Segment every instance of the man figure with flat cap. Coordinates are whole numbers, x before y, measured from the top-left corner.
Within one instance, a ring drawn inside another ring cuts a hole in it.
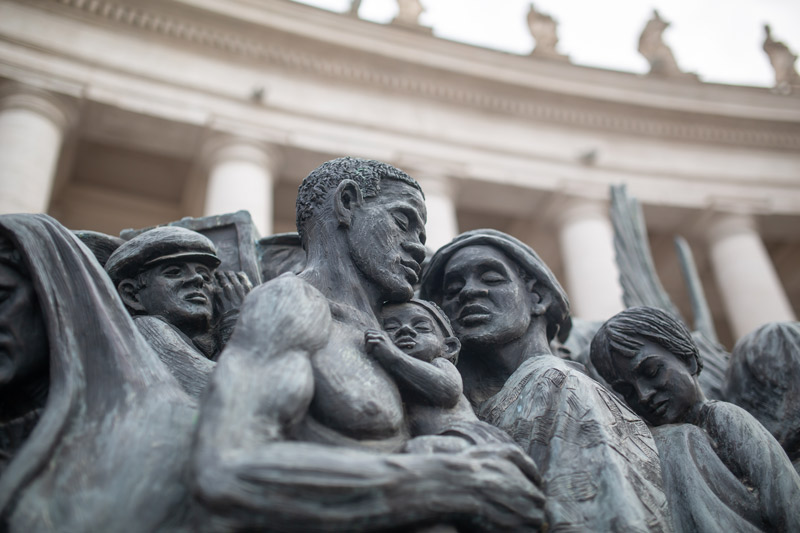
[[[438,250],[422,278],[421,297],[439,303],[448,316],[463,347],[457,367],[462,374],[465,394],[481,419],[506,431],[535,460],[543,479],[551,530],[566,528],[577,531],[669,531],[668,515],[656,447],[646,424],[611,393],[572,364],[551,354],[549,345],[553,337],[565,341],[571,326],[568,298],[548,267],[529,246],[502,232],[485,229],[466,232]]]
[[[220,292],[232,292],[230,286],[235,286],[241,294],[238,299],[240,303],[249,288],[249,281],[231,273],[218,273],[215,281],[215,272],[220,263],[213,243],[200,233],[179,227],[165,226],[147,231],[126,242],[111,254],[105,267],[126,306],[134,317],[134,322],[187,392],[196,398],[204,388],[221,346],[221,341],[214,326],[216,281],[220,286]],[[225,323],[236,320],[236,311],[227,306],[221,310]],[[217,303],[224,301],[230,305],[231,301],[218,298]]]

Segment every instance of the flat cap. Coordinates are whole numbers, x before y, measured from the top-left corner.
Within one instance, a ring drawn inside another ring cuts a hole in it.
[[[200,233],[183,228],[172,226],[163,226],[144,232],[121,245],[112,253],[105,265],[105,269],[116,286],[123,279],[131,278],[153,266],[159,263],[172,260],[193,261],[199,262],[215,269],[220,263],[213,242]]]
[[[430,263],[422,276],[420,291],[420,297],[441,304],[443,296],[443,282],[444,270],[449,260],[458,250],[471,246],[485,245],[497,248],[513,261],[539,284],[549,289],[553,296],[553,302],[548,309],[546,315],[548,322],[548,338],[552,340],[556,335],[563,343],[567,338],[571,329],[570,307],[567,295],[549,268],[529,246],[507,234],[493,229],[479,229],[463,233],[437,251],[431,259]]]

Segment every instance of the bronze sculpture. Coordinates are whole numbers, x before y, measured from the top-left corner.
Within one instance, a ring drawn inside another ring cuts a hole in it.
[[[181,227],[165,226],[149,230],[124,243],[109,256],[105,268],[139,329],[190,395],[199,398],[225,339],[219,337],[220,326],[231,332],[233,324],[238,317],[238,306],[250,288],[248,279],[242,274],[215,271],[220,262],[213,243],[201,234]]]
[[[740,339],[734,347],[723,390],[723,399],[744,408],[751,414],[771,433],[784,449],[797,470],[800,470],[800,322],[779,322],[764,325]]]
[[[412,527],[435,523],[462,523],[489,530],[526,530],[538,528],[544,519],[542,495],[519,468],[532,472],[536,469],[515,447],[473,447],[461,453],[397,454],[410,438],[398,386],[381,365],[365,352],[364,331],[379,328],[378,314],[385,301],[402,302],[411,298],[424,254],[425,205],[419,186],[407,174],[384,163],[353,158],[342,158],[322,164],[303,181],[297,199],[297,227],[308,258],[306,268],[298,275],[286,274],[254,289],[246,299],[233,337],[220,358],[201,406],[201,417],[193,459],[198,498],[228,530],[248,530],[271,527],[282,530],[370,530]]]
[[[631,407],[651,424],[661,460],[665,486],[670,502],[674,526],[677,531],[797,531],[800,526],[800,514],[795,505],[800,499],[800,479],[778,442],[749,413],[730,403],[706,399],[696,377],[703,367],[701,357],[689,331],[678,319],[659,309],[634,306],[606,321],[592,341],[591,357],[596,369],[626,400]]]
[[[455,366],[460,348],[460,343],[454,334],[449,321],[441,309],[432,302],[412,298],[409,302],[385,305],[381,312],[384,331],[368,330],[365,335],[368,351],[396,380],[408,413],[413,439],[407,443],[406,450],[459,451],[473,444],[514,443],[508,435],[494,427],[478,420],[463,392],[462,378]]]
[[[531,248],[503,232],[485,229],[466,232],[438,250],[423,278],[421,296],[439,303],[447,313],[463,346],[458,366],[464,381],[465,392],[480,418],[508,432],[537,464],[546,488],[548,510],[553,528],[566,527],[599,531],[629,528],[656,531],[670,530],[655,444],[645,424],[609,391],[585,375],[576,365],[553,356],[548,345],[553,338],[565,339],[570,327],[569,304],[565,293],[552,273]]]
[[[5,531],[191,531],[196,511],[186,485],[188,461],[186,457],[196,413],[191,401],[138,332],[96,259],[68,230],[46,215],[0,215],[0,270],[3,274],[3,293],[9,297],[0,306],[3,369],[8,357],[16,359],[0,388],[3,405],[24,406],[32,426],[4,418],[0,424],[5,457],[0,466],[0,527]],[[21,385],[32,378],[40,383],[27,391],[27,401],[19,397]],[[26,321],[20,337],[9,337],[14,320]],[[16,302],[11,316],[7,303]]]

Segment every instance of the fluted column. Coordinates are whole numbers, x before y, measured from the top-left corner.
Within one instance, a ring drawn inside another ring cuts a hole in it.
[[[767,322],[796,320],[797,319],[758,231],[756,222],[752,216],[740,214],[719,214],[714,217],[708,227],[707,233],[711,263],[716,280],[734,335],[738,338]]]
[[[206,197],[204,215],[214,215],[228,213],[244,209],[250,212],[255,225],[262,237],[273,233],[273,214],[274,182],[279,160],[279,153],[275,148],[252,140],[237,138],[215,139],[207,149],[208,182]]]
[[[31,213],[46,212],[49,204],[57,165],[65,133],[72,121],[72,111],[56,96],[44,91],[15,84],[8,84],[0,88],[0,214],[20,212]]]
[[[577,317],[590,320],[605,320],[624,309],[621,286],[619,282],[619,271],[616,263],[613,242],[613,231],[606,202],[597,200],[581,199],[570,199],[559,214],[559,239],[564,265],[568,294],[571,302],[572,314]]]
[[[448,243],[459,233],[455,204],[453,198],[453,191],[451,182],[448,177],[424,170],[412,171],[412,175],[420,184],[424,193],[427,213],[426,233],[427,237],[426,246],[434,252],[443,245]]]

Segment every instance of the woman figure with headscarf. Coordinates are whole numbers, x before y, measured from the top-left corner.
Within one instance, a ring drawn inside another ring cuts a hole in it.
[[[0,215],[0,462],[0,531],[189,531],[194,510],[188,490],[188,457],[196,408],[134,326],[103,270],[88,250],[70,232],[46,215]]]

